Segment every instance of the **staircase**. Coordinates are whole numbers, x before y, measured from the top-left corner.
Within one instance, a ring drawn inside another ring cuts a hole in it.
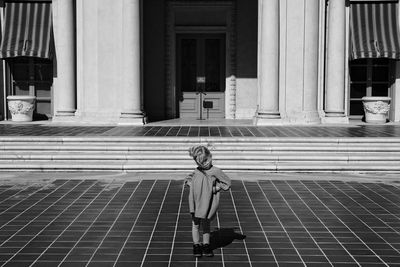
[[[353,137],[345,138],[330,137],[326,138],[264,138],[182,137],[51,137],[0,137],[0,171],[118,171],[133,172],[188,171],[195,167],[194,161],[188,156],[188,148],[195,144],[200,144],[208,145],[213,154],[213,163],[227,171],[302,172],[337,172],[341,171],[356,172],[400,172],[400,138],[357,138]]]

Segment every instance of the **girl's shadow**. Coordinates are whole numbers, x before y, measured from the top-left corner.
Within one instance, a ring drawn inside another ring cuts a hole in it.
[[[222,228],[214,231],[210,233],[210,245],[211,249],[215,249],[219,248],[224,247],[230,244],[235,240],[242,240],[246,238],[246,236],[242,234],[234,232],[234,228]]]

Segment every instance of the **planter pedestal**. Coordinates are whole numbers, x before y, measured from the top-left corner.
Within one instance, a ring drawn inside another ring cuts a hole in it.
[[[387,121],[387,114],[390,109],[390,104],[391,98],[389,97],[363,97],[362,99],[364,108],[365,116],[365,121],[368,123],[386,123]]]
[[[27,122],[32,121],[33,111],[35,107],[35,102],[36,98],[35,96],[23,95],[19,96],[18,95],[14,96],[7,96],[8,106],[10,113],[11,111],[12,121],[19,122]]]

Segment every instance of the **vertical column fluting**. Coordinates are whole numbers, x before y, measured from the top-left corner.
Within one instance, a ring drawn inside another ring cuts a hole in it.
[[[123,50],[124,56],[122,64],[123,64],[122,79],[123,92],[121,118],[124,122],[136,124],[143,124],[143,113],[141,109],[141,73],[140,69],[141,65],[140,46],[140,26],[141,22],[140,17],[140,0],[123,0]]]
[[[327,47],[326,80],[326,88],[325,117],[345,117],[345,64],[345,51],[346,47],[345,43],[346,37],[346,23],[345,0],[330,0],[328,8],[328,27]]]
[[[258,75],[259,99],[258,111],[256,117],[256,123],[259,124],[267,123],[268,120],[280,119],[279,106],[279,0],[271,0],[267,1],[263,0],[259,0],[259,17],[259,28],[258,32],[259,36],[259,40]]]
[[[56,54],[56,58],[55,62],[57,65],[53,87],[54,97],[54,107],[55,119],[65,117],[75,116],[76,106],[76,70],[75,31],[74,8],[74,0],[53,0],[53,20],[54,38]]]

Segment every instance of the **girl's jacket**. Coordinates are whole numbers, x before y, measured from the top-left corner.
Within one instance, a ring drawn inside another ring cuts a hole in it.
[[[189,205],[190,211],[196,217],[205,219],[206,218],[211,220],[215,215],[218,208],[220,196],[220,192],[217,188],[224,190],[228,190],[231,185],[231,180],[223,171],[213,165],[211,168],[207,170],[197,169],[191,174],[186,178],[186,184],[190,185],[189,200]]]

